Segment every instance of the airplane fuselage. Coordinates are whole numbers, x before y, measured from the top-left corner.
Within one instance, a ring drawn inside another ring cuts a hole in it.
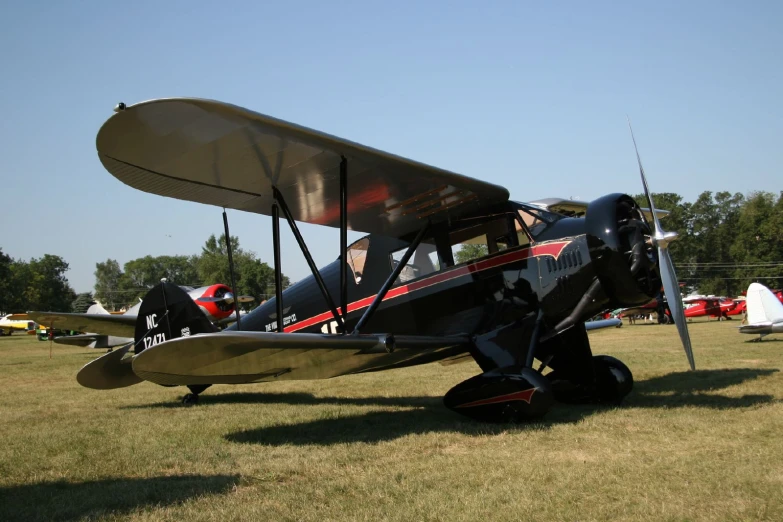
[[[487,246],[489,253],[463,263],[455,263],[453,242],[466,236],[453,228],[433,231],[429,240],[431,259],[438,259],[426,269],[417,265],[410,280],[397,280],[361,333],[389,332],[397,335],[444,336],[480,336],[509,324],[525,325],[508,334],[512,337],[496,344],[497,348],[474,354],[482,368],[502,367],[524,362],[537,315],[540,310],[550,330],[568,318],[598,276],[593,258],[597,256],[606,264],[605,245],[588,233],[586,219],[554,215],[552,224],[536,237],[519,235],[517,230],[499,225],[505,218],[485,220],[468,233],[491,238]],[[370,234],[349,247],[349,262],[351,250],[361,243],[364,259],[360,276],[353,265],[349,271],[347,329],[350,333],[394,269],[394,254],[407,246],[406,241]],[[439,348],[430,350],[402,351],[386,354],[342,356],[340,362],[330,362],[328,374],[323,373],[323,353],[311,360],[320,367],[311,369],[303,358],[283,373],[260,376],[258,380],[308,379],[422,363],[458,356],[466,352],[465,347]],[[341,333],[339,325],[319,291],[312,275],[283,291],[283,331],[303,333]],[[273,298],[241,318],[241,329],[246,331],[277,332],[276,302]],[[623,301],[601,292],[581,311],[575,322],[583,321],[613,303],[636,305],[647,302],[650,296],[640,293]],[[330,293],[339,296],[339,271],[342,265],[339,258],[319,271]],[[270,370],[280,367],[270,360]],[[238,330],[236,323],[228,329]]]

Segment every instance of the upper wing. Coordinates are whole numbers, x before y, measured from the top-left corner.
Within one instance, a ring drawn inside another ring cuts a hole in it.
[[[210,100],[175,98],[149,101],[130,106],[112,116],[101,128],[96,139],[100,159],[110,173],[132,187],[155,194],[271,216],[274,186],[282,193],[294,218],[299,221],[337,227],[340,216],[339,195],[341,158],[347,159],[348,229],[399,237],[420,228],[424,218],[436,221],[461,217],[508,200],[508,190],[499,186],[430,166],[232,105]]]
[[[24,313],[13,313],[15,314],[10,314],[4,317],[8,320],[10,321],[23,320],[28,320],[29,318],[28,314]]]
[[[65,330],[93,333],[123,337],[134,338],[135,332],[136,316],[120,315],[88,314],[45,312],[27,312],[31,319],[44,326]]]
[[[559,198],[546,198],[530,202],[531,204],[550,211],[574,217],[582,217],[586,214],[589,203],[583,201]],[[648,221],[652,221],[652,213],[649,208],[640,208]],[[671,213],[665,210],[656,209],[656,214],[660,220]]]

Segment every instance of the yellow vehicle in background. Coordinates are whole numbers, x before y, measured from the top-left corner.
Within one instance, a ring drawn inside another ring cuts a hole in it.
[[[9,314],[0,318],[0,335],[12,335],[15,331],[26,332],[29,334],[35,334],[36,323],[30,320],[27,314],[23,313],[18,314]]]

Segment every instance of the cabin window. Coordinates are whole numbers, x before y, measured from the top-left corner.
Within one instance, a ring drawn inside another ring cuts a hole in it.
[[[527,245],[530,241],[518,221],[510,214],[495,215],[492,220],[486,220],[473,226],[454,231],[450,235],[449,240],[455,265],[461,264],[514,247]],[[520,229],[521,235],[514,229],[515,225]]]
[[[441,264],[438,257],[435,243],[430,241],[421,241],[413,254],[395,282],[395,285],[407,282],[440,270]],[[396,268],[407,250],[407,247],[391,253],[390,257],[391,261],[392,269]]]
[[[489,255],[489,248],[486,234],[483,234],[452,245],[452,251],[455,264],[459,264],[466,263],[475,259]]]
[[[355,242],[348,247],[346,257],[350,268],[353,274],[355,282],[357,285],[361,283],[364,270],[369,242],[369,238],[365,237]]]

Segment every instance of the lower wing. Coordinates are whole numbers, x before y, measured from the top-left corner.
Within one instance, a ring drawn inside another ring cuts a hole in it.
[[[240,332],[233,331],[178,338],[148,348],[133,358],[133,372],[143,379],[162,385],[234,384],[283,379],[317,379],[408,364],[442,359],[468,347],[470,339],[466,336],[431,337],[415,336],[369,335],[285,334],[262,332]]]

